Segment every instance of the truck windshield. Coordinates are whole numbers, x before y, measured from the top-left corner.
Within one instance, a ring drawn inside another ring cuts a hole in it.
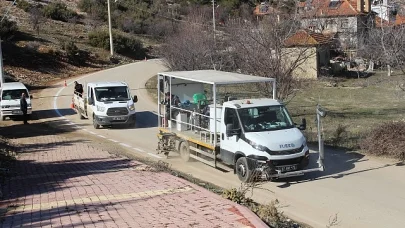
[[[265,106],[261,107],[243,108],[237,110],[239,115],[245,132],[251,132],[270,131],[275,130],[286,129],[295,127],[285,107],[283,106]]]
[[[17,89],[13,90],[4,90],[2,94],[2,100],[11,100],[20,99],[22,95],[22,93],[25,93],[28,97],[28,91],[25,89]]]
[[[125,101],[130,100],[130,98],[128,90],[126,86],[118,86],[114,87],[99,87],[95,88],[95,93],[97,101]]]

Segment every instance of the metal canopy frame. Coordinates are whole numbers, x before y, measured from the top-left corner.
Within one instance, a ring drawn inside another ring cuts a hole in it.
[[[159,75],[173,78],[177,78],[185,80],[203,83],[205,84],[218,85],[238,84],[253,83],[273,82],[277,81],[273,78],[269,78],[244,74],[229,72],[214,70],[198,70],[194,71],[181,71],[165,72],[159,73]]]
[[[160,119],[162,117],[161,110],[161,98],[160,77],[163,75],[164,79],[169,78],[169,92],[171,98],[172,92],[172,80],[173,78],[185,80],[192,82],[195,82],[212,85],[213,98],[214,104],[214,120],[217,121],[217,101],[217,94],[216,87],[222,85],[246,84],[249,83],[272,83],[273,94],[273,99],[276,99],[276,79],[249,75],[237,73],[214,70],[198,70],[194,71],[180,71],[164,72],[158,73],[157,77],[158,97],[158,115]],[[217,125],[214,121],[214,138],[213,143],[215,149],[217,145]],[[171,113],[172,107],[170,104],[170,111],[169,122],[172,118]],[[158,123],[158,127],[161,127],[161,120],[159,119]],[[214,156],[214,165],[216,168],[216,156]],[[172,128],[172,124],[170,124],[170,129]]]

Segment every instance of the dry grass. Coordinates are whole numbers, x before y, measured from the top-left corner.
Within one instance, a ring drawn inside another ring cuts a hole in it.
[[[17,22],[19,33],[15,38],[13,42],[4,43],[3,49],[5,70],[12,80],[19,80],[29,85],[42,86],[53,80],[73,76],[80,75],[122,64],[133,62],[133,60],[124,56],[118,56],[120,61],[117,63],[111,63],[109,51],[93,47],[88,44],[88,33],[95,28],[90,22],[86,16],[79,22],[64,22],[48,19],[44,19],[39,28],[39,35],[33,28],[29,13],[15,6],[10,8],[9,19]],[[62,42],[73,40],[76,46],[81,50],[91,54],[85,64],[79,66],[71,64],[65,57],[62,48]],[[138,37],[146,46],[154,45],[157,43],[145,36]],[[10,1],[0,1],[0,11],[4,11],[11,3]],[[77,1],[64,1],[71,8],[77,10]],[[106,27],[107,25],[102,24],[96,28]],[[27,2],[33,3],[32,0]]]
[[[336,87],[325,86],[326,83],[321,81],[314,83],[311,87],[302,89],[292,101],[287,105],[296,122],[300,123],[299,118],[305,117],[308,121],[308,128],[306,132],[310,141],[315,141],[316,127],[315,119],[316,117],[315,112],[316,104],[319,103],[328,111],[327,115],[323,120],[323,129],[325,136],[326,144],[334,146],[345,147],[351,149],[359,149],[359,143],[371,129],[373,129],[381,123],[386,121],[401,120],[405,118],[405,104],[403,101],[405,94],[398,86],[403,80],[403,76],[399,75],[388,77],[382,74],[376,74],[367,79],[351,79],[342,81],[337,83]]]
[[[378,156],[384,156],[393,157],[403,161],[405,158],[405,150],[404,152],[405,144],[405,122],[401,121],[401,122],[395,121],[397,122],[390,122],[382,124],[368,133],[367,137],[361,142],[361,148],[368,153]]]

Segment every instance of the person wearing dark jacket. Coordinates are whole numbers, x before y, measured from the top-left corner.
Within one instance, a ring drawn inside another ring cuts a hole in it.
[[[27,119],[28,121],[27,108],[28,110],[28,105],[26,99],[26,94],[24,93],[23,92],[20,100],[20,108],[23,114],[23,118],[24,124],[28,124]]]
[[[82,97],[83,92],[83,88],[82,84],[81,84],[76,81],[73,83],[75,84],[74,91],[76,94],[77,92],[79,96]]]

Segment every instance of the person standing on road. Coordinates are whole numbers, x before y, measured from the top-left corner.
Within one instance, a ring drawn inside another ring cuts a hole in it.
[[[23,118],[24,124],[28,124],[27,119],[28,121],[27,109],[28,107],[26,99],[26,95],[23,91],[20,101],[20,108],[23,114]]]

